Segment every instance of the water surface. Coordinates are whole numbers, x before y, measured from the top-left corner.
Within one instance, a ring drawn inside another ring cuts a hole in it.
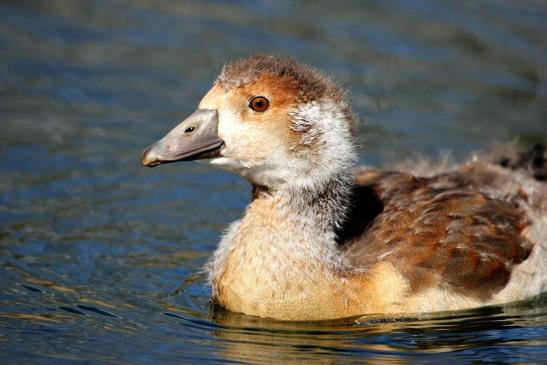
[[[380,165],[416,154],[435,155],[450,149],[455,159],[494,144],[517,141],[522,147],[547,140],[547,7],[543,1],[370,1],[318,2],[312,1],[132,1],[6,1],[0,2],[0,356],[2,363],[155,363],[206,362],[423,363],[547,362],[547,297],[509,306],[431,316],[395,318],[367,317],[356,323],[280,323],[227,312],[211,307],[202,269],[227,224],[240,216],[249,198],[249,186],[238,177],[195,163],[166,165],[152,170],[139,167],[139,152],[190,113],[226,61],[257,52],[277,53],[292,56],[326,70],[350,89],[354,107],[364,122],[359,136],[362,163]]]

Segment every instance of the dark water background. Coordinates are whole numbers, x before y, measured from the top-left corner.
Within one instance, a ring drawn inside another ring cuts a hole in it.
[[[211,309],[201,268],[214,249],[225,225],[239,217],[248,200],[249,188],[240,178],[194,163],[164,166],[151,170],[139,166],[139,152],[190,113],[226,61],[258,51],[290,55],[329,71],[351,91],[355,109],[366,122],[360,136],[363,163],[380,164],[419,153],[431,156],[450,149],[456,158],[497,143],[515,141],[524,146],[547,140],[547,2],[539,0],[428,1],[422,0],[303,2],[281,1],[19,1],[0,1],[0,363],[179,363],[183,362],[318,363],[547,363],[547,296],[528,303],[420,318],[364,318],[360,324],[326,323],[300,324],[278,323]]]

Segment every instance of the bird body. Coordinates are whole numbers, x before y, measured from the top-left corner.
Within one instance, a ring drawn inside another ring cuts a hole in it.
[[[430,312],[462,309],[525,299],[547,290],[547,186],[525,171],[509,169],[479,158],[430,176],[416,176],[412,173],[355,168],[356,154],[354,139],[356,120],[341,88],[318,71],[281,57],[257,55],[225,66],[217,81],[200,102],[198,111],[143,153],[143,165],[154,166],[162,163],[196,159],[241,175],[253,186],[252,199],[242,218],[229,226],[208,266],[213,301],[232,311],[283,320],[324,320],[369,314]]]

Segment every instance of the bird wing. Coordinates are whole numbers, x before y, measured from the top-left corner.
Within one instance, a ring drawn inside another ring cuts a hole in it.
[[[340,244],[355,269],[365,271],[376,263],[383,261],[390,262],[408,281],[412,292],[440,286],[447,287],[468,296],[486,299],[503,288],[509,280],[513,266],[525,260],[532,250],[532,244],[520,234],[528,224],[522,211],[511,202],[492,198],[463,184],[454,183],[439,185],[437,178],[417,178],[409,174],[368,170],[356,175],[355,193],[347,223],[339,233]]]

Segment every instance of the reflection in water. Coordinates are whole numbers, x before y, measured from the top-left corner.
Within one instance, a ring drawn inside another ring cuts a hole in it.
[[[123,0],[106,2],[58,0],[43,2],[23,1],[0,2],[0,158],[0,338],[2,363],[167,363],[236,361],[254,363],[275,362],[350,363],[537,362],[547,357],[547,300],[543,297],[525,304],[426,317],[380,318],[372,317],[328,323],[282,323],[230,313],[211,307],[203,267],[227,224],[239,217],[248,200],[249,187],[237,177],[197,164],[167,166],[151,173],[138,165],[140,151],[190,112],[227,60],[260,51],[290,55],[329,71],[350,90],[356,110],[366,122],[360,136],[363,164],[377,164],[408,157],[410,152],[433,155],[449,148],[457,159],[475,149],[516,139],[523,146],[547,140],[546,24],[547,8],[541,1],[428,1],[270,2]]]
[[[405,359],[407,353],[420,354],[441,354],[458,351],[472,354],[475,349],[491,346],[507,346],[510,341],[512,346],[527,340],[523,338],[514,338],[509,341],[495,334],[505,331],[523,329],[539,313],[531,303],[517,306],[483,308],[470,311],[428,315],[393,317],[369,316],[361,318],[327,322],[305,323],[288,323],[246,316],[216,308],[210,317],[218,325],[223,326],[213,331],[215,336],[224,343],[221,353],[223,358],[254,363],[274,362],[291,363],[300,363],[307,360],[329,363],[342,360],[357,354],[368,363],[385,362],[408,363]],[[536,299],[536,303],[546,303],[547,296]]]

